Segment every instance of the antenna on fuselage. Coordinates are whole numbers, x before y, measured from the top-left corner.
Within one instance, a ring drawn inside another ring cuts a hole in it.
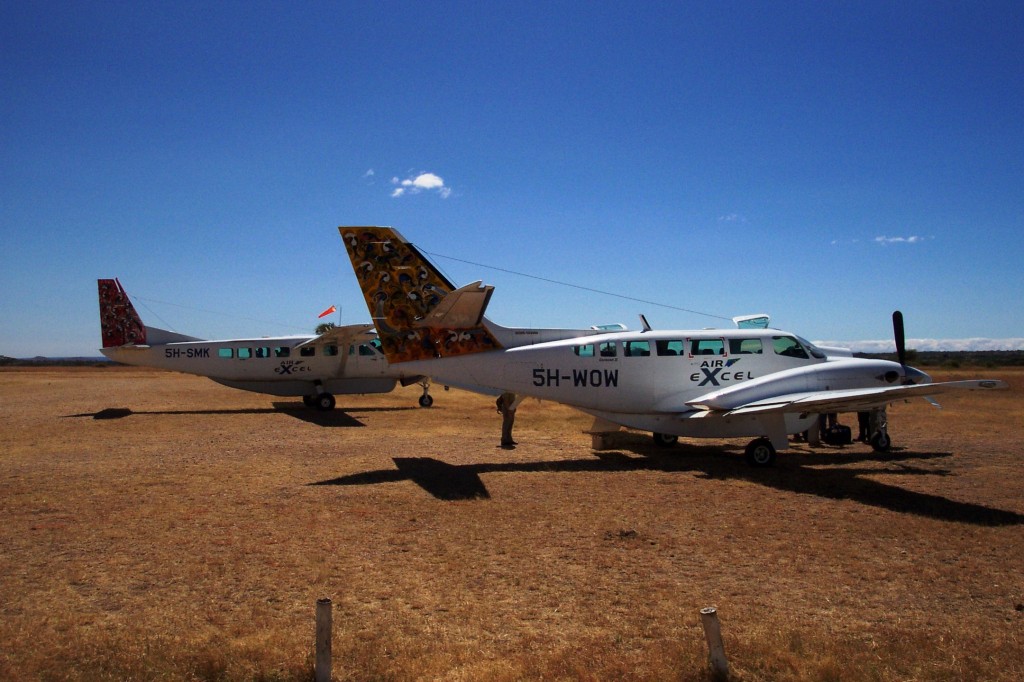
[[[642,332],[652,331],[652,328],[644,314],[639,314],[642,326]]]

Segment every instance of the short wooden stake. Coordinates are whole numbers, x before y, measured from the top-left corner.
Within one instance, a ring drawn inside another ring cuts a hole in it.
[[[316,601],[316,629],[315,682],[330,682],[332,677],[332,656],[331,651],[332,629],[332,601],[328,598],[321,598]]]
[[[701,618],[709,653],[709,659],[714,675],[720,679],[726,679],[728,675],[728,663],[725,654],[716,607],[707,607],[700,610]]]

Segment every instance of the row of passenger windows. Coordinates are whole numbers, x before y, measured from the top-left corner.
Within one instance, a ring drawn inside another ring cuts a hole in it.
[[[260,358],[287,358],[291,356],[293,348],[285,346],[279,347],[243,347],[235,348],[229,347],[219,348],[217,352],[218,357],[228,359],[237,358],[241,359]],[[374,349],[379,347],[379,342],[375,340],[369,344],[349,345],[349,355],[374,356],[379,353]],[[327,344],[320,347],[322,356],[333,357],[339,354],[338,345]],[[298,357],[315,357],[317,353],[317,346],[303,346],[298,349]]]
[[[660,356],[679,356],[757,354],[762,354],[764,346],[761,338],[738,339],[712,338],[712,339],[659,340],[653,342],[655,353]],[[616,342],[613,341],[572,346],[575,355],[582,357],[617,357],[621,346],[621,355],[625,357],[651,356],[652,342],[645,340]],[[787,336],[772,337],[772,350],[775,354],[797,358],[808,359],[808,354],[795,338]]]

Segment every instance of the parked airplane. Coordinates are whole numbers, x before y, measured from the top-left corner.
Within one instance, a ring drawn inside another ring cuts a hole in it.
[[[290,336],[219,340],[205,340],[144,325],[118,279],[98,279],[98,285],[103,354],[110,359],[124,364],[156,367],[204,376],[228,387],[279,396],[301,396],[307,406],[327,411],[335,407],[335,394],[365,394],[390,392],[400,380],[404,386],[419,382],[424,388],[418,403],[427,408],[434,402],[429,393],[429,379],[390,366],[380,348],[380,344],[371,324],[352,325],[334,328],[318,336]]]
[[[486,393],[509,392],[568,404],[596,417],[593,431],[609,431],[623,426],[652,432],[657,443],[671,444],[680,436],[695,438],[754,437],[745,450],[752,465],[767,466],[774,462],[777,450],[789,447],[787,435],[807,431],[823,413],[871,411],[871,443],[879,450],[890,446],[884,407],[914,396],[928,397],[956,389],[1006,389],[1005,381],[979,380],[933,383],[927,374],[906,365],[901,314],[893,314],[899,362],[854,358],[847,349],[820,348],[793,334],[775,329],[753,328],[655,331],[645,322],[642,331],[510,329],[495,324],[483,316],[494,289],[478,281],[456,289],[416,248],[391,227],[339,227],[388,362],[414,373],[430,374],[436,381]]]

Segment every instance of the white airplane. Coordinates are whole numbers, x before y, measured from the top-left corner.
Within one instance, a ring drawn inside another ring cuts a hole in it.
[[[306,406],[329,412],[335,407],[335,394],[368,394],[390,392],[400,380],[405,385],[420,383],[424,389],[418,403],[425,408],[433,404],[428,378],[391,367],[380,349],[380,343],[370,323],[336,327],[318,336],[290,336],[219,340],[205,340],[144,325],[118,279],[98,279],[98,286],[103,355],[123,364],[155,367],[203,376],[229,387],[278,396],[302,396]]]
[[[871,443],[882,451],[890,446],[884,407],[914,396],[927,397],[956,389],[1007,389],[1005,381],[979,380],[933,383],[927,374],[906,365],[901,314],[893,314],[900,362],[854,358],[849,350],[817,347],[792,333],[764,328],[655,331],[644,320],[641,332],[618,329],[565,330],[504,328],[483,317],[494,288],[478,281],[456,289],[416,248],[391,227],[339,227],[388,362],[413,374],[429,375],[439,382],[491,394],[506,391],[567,404],[595,417],[594,432],[616,430],[622,426],[652,432],[657,443],[669,445],[680,436],[695,438],[754,437],[746,449],[747,460],[756,467],[773,464],[777,450],[788,448],[788,435],[813,429],[820,414],[871,411]],[[737,327],[761,326],[763,315],[737,319]]]

